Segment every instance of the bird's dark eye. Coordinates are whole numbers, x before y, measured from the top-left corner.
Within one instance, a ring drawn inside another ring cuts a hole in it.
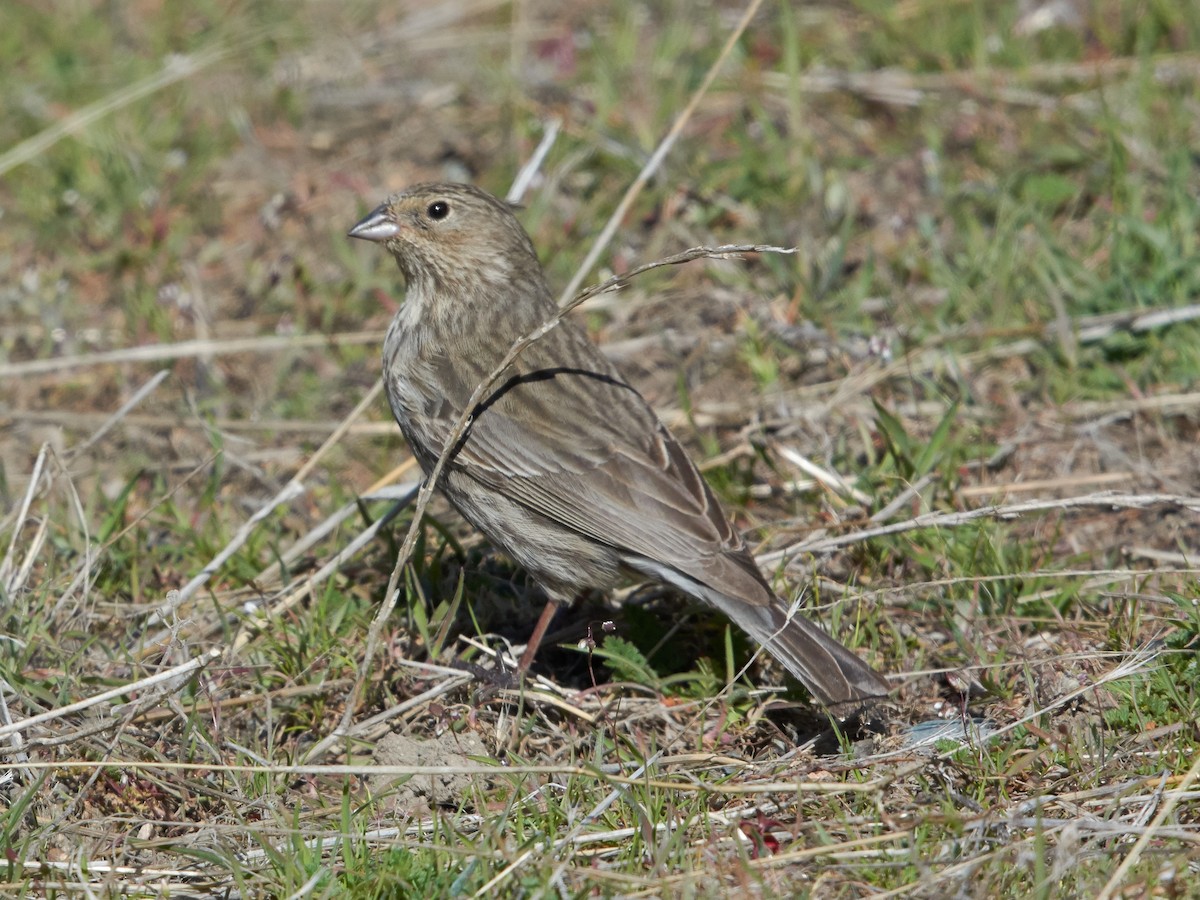
[[[448,202],[438,200],[431,203],[427,209],[427,215],[434,220],[440,220],[445,218],[449,215],[450,209]]]

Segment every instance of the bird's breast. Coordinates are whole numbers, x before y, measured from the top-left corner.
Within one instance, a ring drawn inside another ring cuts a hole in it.
[[[382,363],[385,390],[394,415],[403,427],[409,421],[416,417],[429,415],[431,402],[438,392],[434,379],[434,372],[423,352],[423,342],[415,331],[407,327],[398,314],[390,327],[385,339]]]

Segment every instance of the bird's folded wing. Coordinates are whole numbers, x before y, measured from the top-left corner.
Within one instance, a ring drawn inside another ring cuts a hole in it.
[[[524,376],[520,382],[511,384],[479,412],[451,460],[453,466],[493,490],[582,535],[625,552],[661,562],[721,591],[763,603],[770,592],[695,466],[637,392],[611,377],[578,370],[559,370],[549,377]]]

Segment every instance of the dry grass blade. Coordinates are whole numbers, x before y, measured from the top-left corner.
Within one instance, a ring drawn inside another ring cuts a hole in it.
[[[402,497],[390,507],[386,513],[356,535],[354,539],[311,575],[304,578],[298,585],[290,586],[272,604],[271,608],[259,619],[250,623],[237,637],[232,648],[235,652],[244,647],[256,633],[312,592],[314,588],[336,573],[345,563],[371,542],[382,528],[387,526],[411,501],[418,492],[418,486],[414,484],[404,488]]]
[[[637,196],[662,163],[692,117],[700,102],[711,86],[718,72],[760,7],[762,0],[751,0],[729,35],[724,46],[705,74],[704,78],[657,147],[628,188],[570,281],[563,290],[559,301],[561,305],[576,292],[610,242]],[[571,306],[581,302],[577,299]]]
[[[155,362],[236,354],[285,352],[293,350],[343,345],[379,344],[384,336],[377,332],[346,332],[348,333],[283,336],[271,335],[230,339],[197,339],[164,344],[153,344],[92,353],[69,357],[56,357],[0,364],[0,378],[16,378],[57,373],[94,366]]]
[[[127,683],[76,702],[25,718],[0,727],[0,737],[22,732],[34,726],[66,717],[128,694],[146,690],[167,683],[182,685],[197,671],[220,657],[223,652],[218,649],[212,649],[184,663],[150,676]]]
[[[1127,76],[1148,63],[1141,56],[1120,56],[1081,63],[1071,62],[1044,63],[1013,68],[983,67],[970,70],[926,73],[915,73],[892,69],[862,72],[829,69],[806,74],[799,79],[799,90],[811,94],[840,93],[847,92],[859,94],[881,104],[913,106],[923,102],[933,93],[962,93],[973,97],[981,95],[1017,105],[1056,105],[1059,101],[1051,95],[1034,93],[1018,88],[1018,84],[1042,83],[1047,85]],[[1200,56],[1187,52],[1161,55],[1152,60],[1153,76],[1165,84],[1184,83],[1200,78]],[[781,91],[792,87],[790,77],[781,73],[767,72],[762,76],[765,83]]]
[[[143,385],[110,416],[106,418],[102,425],[83,443],[72,448],[70,452],[71,457],[80,455],[92,447],[144,400],[159,387],[170,374],[170,370],[161,370]]]
[[[413,709],[425,707],[433,700],[461,687],[473,679],[471,674],[452,669],[441,683],[377,714],[357,723],[350,736],[367,733],[379,725],[390,721]]]
[[[1092,682],[1062,696],[1023,717],[1013,720],[987,734],[986,739],[992,741],[1025,725],[1053,710],[1067,705],[1078,698],[1108,683],[1124,680],[1149,668],[1161,655],[1159,651],[1144,649],[1135,653]],[[956,748],[940,755],[940,759],[949,759],[960,751]]]
[[[270,418],[250,420],[225,417],[217,417],[205,420],[212,431],[220,433],[270,433],[278,435],[327,435],[342,425],[342,420],[316,419],[307,420]],[[7,420],[30,425],[50,425],[68,428],[99,428],[112,420],[112,414],[53,410],[22,410],[6,410],[4,415]],[[125,414],[120,421],[129,426],[146,429],[166,429],[178,426],[186,420],[183,414]],[[389,436],[395,433],[394,423],[379,421],[368,421],[351,423],[346,433],[358,436]],[[243,455],[248,460],[260,455],[275,458],[292,453],[299,454],[299,450],[291,448],[283,450],[268,449]]]
[[[1200,777],[1200,755],[1198,755],[1184,776],[1178,788],[1169,792],[1151,823],[1141,833],[1140,837],[1122,861],[1120,865],[1097,896],[1097,900],[1109,900],[1117,894],[1131,868],[1135,865],[1150,842],[1156,837],[1163,837],[1163,824],[1187,794],[1189,789]]]
[[[185,603],[245,544],[259,523],[265,520],[277,508],[303,495],[308,490],[303,482],[319,462],[343,437],[351,424],[373,403],[382,389],[382,382],[378,380],[355,407],[282,489],[243,524],[234,536],[214,558],[178,592],[174,592],[167,602],[152,613],[147,621],[148,628],[167,620],[181,606]],[[170,635],[162,633],[149,640],[152,645],[166,640]]]
[[[1099,492],[1076,497],[1030,501],[1004,505],[980,507],[976,509],[952,513],[928,513],[904,521],[867,529],[845,535],[802,541],[785,548],[764,554],[758,557],[761,564],[772,565],[800,553],[825,553],[879,537],[926,528],[951,528],[982,519],[1013,519],[1028,513],[1094,507],[1114,509],[1145,509],[1157,506],[1175,507],[1193,512],[1200,512],[1200,497],[1165,494],[1124,494],[1116,492]]]
[[[365,491],[360,497],[360,501],[391,500],[394,504],[368,528],[370,538],[360,533],[349,546],[345,547],[317,573],[304,579],[309,588],[318,583],[365,545],[380,529],[394,518],[412,499],[419,488],[419,482],[409,482],[395,485],[383,486],[378,483]],[[264,587],[277,583],[282,577],[286,567],[330,535],[343,523],[360,512],[360,503],[356,501],[346,504],[328,516],[300,537],[270,566],[260,572],[254,579],[255,583]],[[411,456],[408,461],[389,474],[397,477],[416,465]],[[295,585],[289,585],[288,589],[294,589]]]
[[[555,842],[552,849],[556,851],[571,845],[587,824],[602,815],[623,793],[618,787],[612,791],[588,813],[582,817],[565,837]],[[531,848],[525,851],[480,888],[473,896],[477,898],[486,896],[535,856],[536,850]],[[659,751],[640,766],[630,777],[634,779],[641,778],[648,768],[656,764],[663,751]],[[550,881],[556,881],[557,877],[552,877]]]
[[[871,498],[861,491],[855,488],[841,476],[818,466],[794,448],[784,445],[778,445],[776,449],[781,456],[797,468],[834,492],[847,497],[860,504],[867,505],[871,504]]]
[[[18,537],[22,531],[23,523],[27,521],[32,503],[42,481],[42,476],[49,453],[49,445],[42,445],[34,464],[31,475],[20,505],[14,516],[5,522],[12,530],[4,559],[0,561],[0,582],[6,594],[11,595],[19,586],[22,579],[19,573],[14,571]],[[27,559],[36,556],[32,549],[27,548],[26,555]]]
[[[531,158],[522,168],[513,182],[505,198],[510,203],[520,203],[531,185],[535,176],[540,169],[559,134],[561,129],[561,119],[552,119],[547,124],[542,139]]]
[[[293,479],[266,504],[258,509],[238,530],[234,536],[219,553],[215,556],[182,588],[170,595],[167,601],[149,615],[146,623],[149,628],[165,622],[205,584],[245,543],[253,533],[259,523],[267,519],[275,509],[303,495],[306,489],[300,481]],[[150,639],[150,644],[158,644],[170,635],[160,634]]]
[[[61,139],[82,132],[90,125],[117,110],[127,106],[174,83],[187,78],[259,40],[268,36],[266,29],[255,33],[247,34],[238,45],[219,46],[191,55],[175,55],[168,58],[160,71],[65,117],[54,125],[15,146],[0,156],[0,178],[13,169],[40,156]]]

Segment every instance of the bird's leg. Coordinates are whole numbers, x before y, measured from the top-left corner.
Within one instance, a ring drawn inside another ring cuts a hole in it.
[[[520,658],[517,668],[517,673],[522,676],[529,670],[541,642],[560,604],[552,599],[547,602],[529,639],[525,650]]]

